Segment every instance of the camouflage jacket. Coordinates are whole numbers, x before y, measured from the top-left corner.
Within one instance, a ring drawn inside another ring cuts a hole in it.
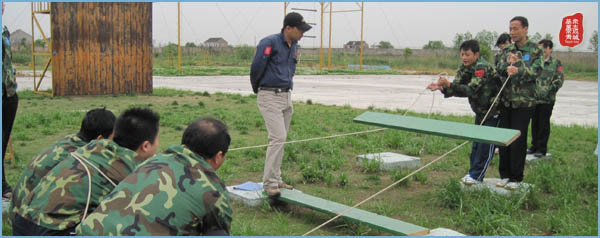
[[[6,93],[6,96],[9,97],[15,95],[17,87],[16,78],[16,71],[12,65],[12,53],[10,47],[10,34],[8,30],[5,25],[2,34],[2,46],[3,50],[2,55],[2,82],[3,92],[1,93]]]
[[[486,114],[490,107],[501,86],[500,80],[497,76],[496,72],[493,66],[480,56],[477,61],[472,65],[468,66],[461,65],[457,71],[456,76],[450,87],[446,88],[442,91],[445,97],[457,96],[458,97],[468,97],[469,102],[472,109],[476,114],[482,116]],[[499,114],[498,104],[488,116],[493,116]]]
[[[550,56],[549,59],[544,61],[541,73],[537,80],[537,89],[538,103],[543,104],[551,104],[555,102],[556,94],[558,90],[562,87],[564,81],[563,68],[562,64],[559,60],[555,59]]]
[[[87,201],[88,189],[88,176],[84,166],[73,157],[69,156],[52,169],[48,173],[23,201],[21,215],[26,219],[40,226],[54,230],[66,230],[74,227],[81,221]],[[111,140],[95,140],[76,150],[76,154],[84,158],[99,169],[115,183],[117,184],[133,171],[137,164],[135,152],[120,146]],[[88,210],[88,214],[95,210],[101,198],[113,190],[114,186],[91,166],[86,163],[91,175],[91,183],[92,183],[90,204]]]
[[[42,152],[32,158],[30,162],[22,172],[17,182],[13,195],[13,199],[11,199],[10,217],[13,218],[15,213],[22,215],[22,200],[28,197],[28,196],[34,188],[46,174],[60,162],[66,158],[70,157],[70,153],[85,145],[87,142],[83,141],[78,135],[71,135],[42,150]]]
[[[518,67],[519,69],[516,75],[511,76],[502,93],[502,102],[506,108],[516,108],[531,107],[535,105],[537,100],[537,91],[536,81],[540,71],[543,59],[543,52],[540,46],[536,43],[528,39],[525,44],[520,48],[514,43],[504,48],[500,57],[500,61],[497,65],[497,71],[503,84],[508,78],[507,68],[510,64],[507,59],[511,53],[519,56],[518,60],[513,66]]]
[[[76,229],[78,235],[109,236],[134,235],[139,236],[158,235],[163,236],[186,235],[202,235],[212,231],[223,230],[229,233],[232,219],[232,210],[225,186],[211,167],[204,159],[183,146],[179,145],[172,145],[165,152],[149,159],[138,167],[135,171],[121,182],[100,204],[97,210],[88,216]]]

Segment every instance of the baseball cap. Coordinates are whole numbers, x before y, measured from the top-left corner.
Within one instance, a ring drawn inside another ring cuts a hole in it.
[[[311,29],[312,27],[304,21],[302,15],[296,12],[291,12],[285,16],[284,21],[284,27],[286,26],[297,27],[300,31],[305,32]]]

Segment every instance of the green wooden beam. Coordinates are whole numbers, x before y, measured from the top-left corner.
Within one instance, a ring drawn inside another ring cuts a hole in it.
[[[342,216],[350,221],[361,224],[396,235],[408,235],[421,236],[429,234],[429,229],[380,215],[355,208],[349,211]],[[348,206],[331,201],[305,194],[296,190],[281,189],[281,195],[279,199],[286,202],[313,209],[334,216],[341,212],[342,212],[349,208]]]
[[[353,119],[354,122],[390,128],[410,131],[420,133],[430,134],[460,139],[465,139],[479,142],[504,146],[508,146],[521,135],[519,130],[501,128],[454,122],[399,115],[374,112],[366,112]]]

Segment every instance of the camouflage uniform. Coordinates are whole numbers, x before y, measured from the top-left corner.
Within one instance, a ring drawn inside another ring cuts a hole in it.
[[[497,76],[494,67],[481,57],[479,57],[477,61],[472,66],[467,66],[461,65],[457,71],[456,76],[450,87],[444,89],[443,92],[445,97],[457,96],[458,97],[468,97],[469,102],[472,109],[477,115],[485,116],[490,107],[501,86],[501,82]],[[496,106],[495,109],[491,111],[489,117],[499,114],[499,111]]]
[[[445,97],[457,96],[458,97],[468,97],[469,102],[472,109],[475,113],[475,124],[480,125],[484,117],[491,106],[501,86],[501,83],[493,66],[480,56],[475,63],[469,66],[461,65],[457,71],[456,76],[452,84],[442,91]],[[469,176],[478,181],[483,181],[487,168],[493,157],[494,145],[477,142],[473,142],[470,157],[470,163]],[[497,127],[499,120],[498,101],[495,107],[491,110],[483,125]]]
[[[520,48],[514,43],[504,48],[500,57],[500,61],[497,65],[497,71],[503,83],[504,83],[508,76],[507,68],[510,64],[508,58],[510,54],[518,54],[519,51],[521,55],[518,60],[513,66],[518,67],[518,74],[511,76],[502,93],[502,101],[505,107],[510,108],[516,108],[533,107],[536,103],[536,82],[538,73],[542,66],[543,56],[543,52],[539,45],[531,40],[527,40],[525,44]]]
[[[534,108],[537,102],[537,90],[536,81],[542,66],[543,56],[543,52],[540,46],[531,40],[528,40],[519,48],[516,42],[504,48],[497,69],[497,71],[503,83],[508,79],[508,81],[502,93],[502,103],[503,101],[502,115],[499,127],[519,130],[521,134],[512,144],[506,147],[500,147],[500,159],[499,168],[500,176],[503,180],[507,178],[509,182],[522,182],[524,175],[524,169],[527,146],[527,137],[529,122],[533,116]],[[511,53],[520,56],[518,60],[513,66],[518,67],[518,73],[511,76],[509,80],[507,69],[510,65],[508,58]]]
[[[23,201],[21,211],[24,218],[42,227],[53,230],[65,230],[72,229],[81,221],[87,200],[89,178],[85,169],[74,157],[70,156],[51,169],[48,173]],[[135,160],[137,154],[133,151],[120,146],[111,140],[106,139],[102,140],[94,140],[74,152],[84,158],[99,169],[117,184],[133,171],[139,162]],[[91,174],[92,186],[90,204],[88,212],[95,210],[101,198],[114,189],[113,185],[90,165],[86,164]]]
[[[564,81],[563,68],[561,63],[559,60],[555,59],[550,56],[548,60],[544,61],[542,65],[541,72],[536,82],[537,84],[537,100],[539,104],[547,104],[554,103],[555,101],[557,91],[562,87]]]
[[[213,169],[204,159],[183,146],[179,145],[172,145],[165,152],[148,160],[139,166],[136,171],[124,179],[100,204],[97,210],[88,216],[76,229],[78,235],[110,236],[133,235],[141,236],[154,235],[168,236],[181,235],[201,235],[220,230],[229,233],[232,217],[232,210],[225,187]]]
[[[15,213],[23,215],[22,211],[20,211],[23,199],[27,198],[28,196],[35,187],[46,174],[59,163],[66,158],[70,157],[70,153],[87,144],[87,142],[83,141],[78,135],[70,135],[50,146],[46,148],[40,153],[33,158],[23,171],[17,181],[10,207],[10,216],[14,218]]]
[[[17,87],[16,76],[16,71],[12,65],[12,53],[10,47],[10,34],[7,28],[5,26],[2,33],[3,55],[2,72],[3,92],[7,97],[11,97],[15,95]]]
[[[564,82],[563,68],[560,61],[550,56],[542,65],[541,73],[537,80],[537,104],[534,111],[532,119],[532,147],[530,147],[530,151],[534,153],[540,153],[545,156],[547,150],[547,144],[550,134],[550,118],[552,114],[553,108],[555,102],[556,94]]]

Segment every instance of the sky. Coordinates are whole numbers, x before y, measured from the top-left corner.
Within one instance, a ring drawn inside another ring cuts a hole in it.
[[[598,29],[598,2],[364,2],[364,40],[370,44],[388,40],[395,48],[420,48],[431,40],[442,40],[446,46],[451,46],[456,33],[470,32],[474,35],[483,30],[501,33],[508,31],[509,21],[512,17],[520,15],[527,17],[529,21],[529,35],[539,32],[544,36],[548,33],[554,36],[555,50],[567,50],[567,47],[562,47],[558,40],[562,19],[577,13],[583,14],[583,43],[573,48],[574,51],[589,51],[589,40],[593,31]],[[222,37],[232,45],[254,45],[265,36],[280,32],[283,20],[284,2],[181,2],[181,44],[188,42],[201,43],[211,37]],[[177,2],[154,2],[153,7],[153,41],[155,45],[177,42]],[[341,47],[350,40],[360,40],[361,32],[361,12],[332,13],[332,47]],[[296,11],[302,14],[307,22],[317,24],[304,36],[315,36],[315,38],[304,37],[299,44],[306,48],[319,48],[321,39],[320,2],[291,2],[287,11]],[[31,33],[30,2],[8,2],[1,22],[12,31],[19,29]],[[344,10],[359,10],[358,4],[353,2],[333,2],[333,11]],[[329,13],[324,15],[323,32],[323,45],[327,48],[329,40]],[[38,19],[48,35],[50,23],[48,15],[41,15]],[[293,8],[312,9],[317,11],[292,10]],[[42,36],[36,28],[36,38]]]

